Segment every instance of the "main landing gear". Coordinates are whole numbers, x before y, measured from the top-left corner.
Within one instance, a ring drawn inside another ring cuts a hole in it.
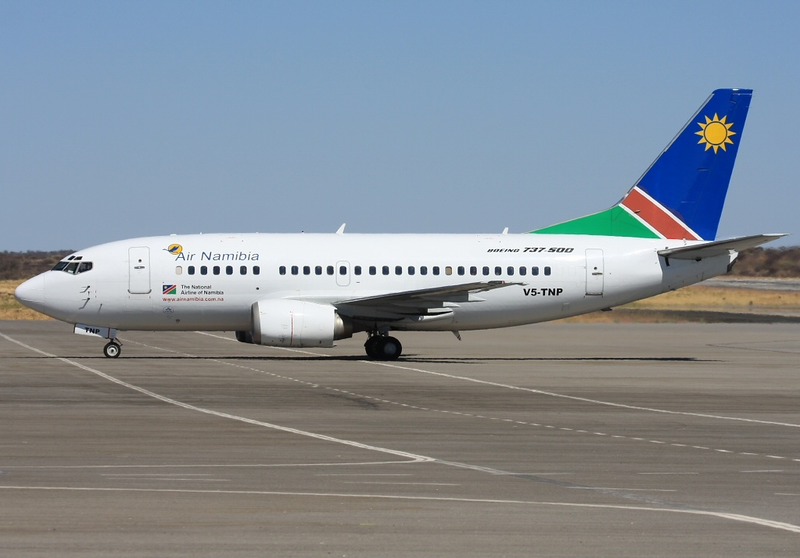
[[[108,358],[116,358],[120,356],[121,350],[121,345],[116,339],[112,340],[104,346],[103,351],[104,355]]]
[[[371,334],[364,345],[367,355],[371,358],[379,360],[396,360],[402,354],[402,346],[398,339],[393,337],[379,334]]]

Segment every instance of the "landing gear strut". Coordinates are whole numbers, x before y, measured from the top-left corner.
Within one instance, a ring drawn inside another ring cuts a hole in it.
[[[396,338],[389,336],[377,334],[372,334],[367,340],[365,344],[365,348],[367,355],[371,358],[379,360],[396,360],[402,354],[402,345]]]
[[[116,340],[112,340],[104,346],[103,351],[104,355],[108,358],[116,358],[120,356],[121,350],[121,345]]]

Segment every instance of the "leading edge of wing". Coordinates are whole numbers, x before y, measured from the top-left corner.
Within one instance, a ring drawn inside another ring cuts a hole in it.
[[[658,254],[666,258],[691,260],[717,256],[727,254],[733,251],[737,252],[773,241],[787,235],[784,233],[778,233],[776,234],[764,234],[714,241],[668,249],[659,250]]]

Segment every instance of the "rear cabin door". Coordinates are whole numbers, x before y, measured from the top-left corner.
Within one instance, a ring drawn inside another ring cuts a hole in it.
[[[129,294],[149,294],[151,291],[150,278],[150,260],[148,247],[133,247],[129,249]]]
[[[586,257],[586,295],[595,296],[602,296],[604,293],[604,257],[602,249],[588,249],[585,251]]]

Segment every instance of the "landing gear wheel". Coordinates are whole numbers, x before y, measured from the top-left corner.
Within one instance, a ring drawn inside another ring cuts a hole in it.
[[[111,341],[104,346],[103,351],[104,355],[108,358],[118,358],[121,352],[121,347],[117,342]]]
[[[377,356],[380,360],[396,360],[402,354],[402,345],[395,337],[382,337],[378,345]]]
[[[402,354],[402,345],[395,337],[384,336],[376,334],[370,337],[366,342],[364,346],[368,357],[377,360],[396,360]]]
[[[381,339],[381,337],[376,335],[369,338],[365,343],[365,347],[366,353],[369,358],[376,359],[380,357],[378,352]]]

